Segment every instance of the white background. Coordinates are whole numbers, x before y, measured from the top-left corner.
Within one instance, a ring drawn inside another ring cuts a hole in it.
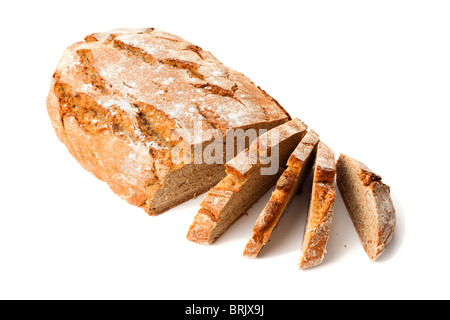
[[[1,99],[0,298],[6,299],[450,299],[448,237],[449,232],[448,113],[450,103],[450,2],[446,1],[167,1],[79,1],[8,1],[2,4],[0,65]],[[254,223],[270,194],[262,199],[213,246],[202,246],[187,241],[185,237],[202,197],[180,206],[158,217],[149,217],[142,210],[132,207],[113,194],[105,184],[83,170],[59,141],[53,131],[46,110],[45,102],[52,74],[65,48],[88,34],[123,27],[155,27],[180,36],[210,51],[226,65],[245,74],[278,100],[293,116],[297,116],[321,135],[322,139],[338,153],[346,153],[364,162],[390,185],[398,216],[398,226],[393,242],[378,262],[371,262],[364,252],[340,197],[337,202],[328,252],[322,265],[306,271],[297,270],[308,199],[308,187],[292,206],[259,259],[250,261],[241,255]]]

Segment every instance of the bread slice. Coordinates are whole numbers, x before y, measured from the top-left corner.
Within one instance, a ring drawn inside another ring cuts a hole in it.
[[[335,181],[336,171],[335,154],[328,146],[321,142],[318,143],[316,156],[312,191],[305,229],[301,253],[301,257],[299,265],[300,269],[307,269],[318,265],[322,262],[326,252],[326,248],[330,233],[336,197],[336,193],[334,185]]]
[[[237,129],[253,131],[269,130],[290,120],[290,116],[276,101],[244,75],[225,66],[209,52],[177,36],[153,28],[143,29],[123,29],[89,35],[84,40],[69,47],[64,53],[54,73],[47,101],[48,112],[57,135],[77,161],[87,170],[109,185],[114,192],[129,203],[141,207],[152,215],[161,213],[210,189],[225,177],[225,162],[235,156],[237,152],[213,164],[198,158],[213,142],[222,141],[222,148],[229,149],[229,142]],[[185,150],[185,156],[177,157],[179,149]],[[188,154],[193,150],[196,158]],[[238,151],[248,148],[249,143]]]
[[[277,186],[266,206],[258,218],[253,229],[252,234],[245,248],[243,255],[250,258],[256,258],[269,239],[272,233],[304,182],[310,171],[314,162],[316,147],[319,141],[319,136],[312,129],[302,140],[289,159],[287,168],[277,182]]]
[[[274,185],[286,166],[288,158],[307,132],[307,127],[297,118],[266,133],[253,142],[249,149],[242,152],[226,165],[227,176],[216,186],[209,191],[201,204],[201,208],[195,217],[187,235],[188,240],[202,244],[211,244],[216,240],[263,195]],[[276,157],[279,162],[273,174],[265,175],[264,170],[274,164],[265,161],[271,157]]]
[[[348,211],[365,250],[370,259],[374,261],[383,253],[393,237],[396,223],[396,216],[395,209],[390,194],[390,188],[382,182],[382,178],[374,173],[364,164],[348,156],[341,154],[337,164],[337,183],[346,207]]]

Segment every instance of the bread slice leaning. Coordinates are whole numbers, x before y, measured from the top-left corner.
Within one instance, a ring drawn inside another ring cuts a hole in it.
[[[300,269],[307,269],[319,265],[323,260],[330,233],[336,197],[335,184],[336,169],[335,154],[328,146],[319,141],[317,148],[312,191],[304,235],[299,266]]]
[[[381,181],[381,177],[372,172],[366,165],[348,156],[341,154],[337,164],[337,183],[346,207],[348,211],[365,250],[370,259],[374,261],[383,253],[393,237],[396,223],[396,218],[395,209],[390,194],[390,188]]]
[[[227,176],[217,185],[208,192],[201,204],[201,208],[195,217],[187,235],[188,240],[202,244],[212,244],[263,195],[275,184],[286,166],[287,160],[307,132],[307,126],[297,118],[286,123],[265,133],[253,142],[249,149],[242,152],[236,157],[226,164]],[[273,173],[268,175],[265,171],[276,163],[266,161],[270,159],[279,161]]]
[[[287,168],[277,182],[277,186],[266,206],[258,218],[253,229],[252,234],[245,248],[243,255],[250,258],[256,258],[262,249],[266,244],[275,228],[286,211],[311,170],[314,160],[316,148],[319,141],[319,136],[312,129],[302,140],[289,159]]]

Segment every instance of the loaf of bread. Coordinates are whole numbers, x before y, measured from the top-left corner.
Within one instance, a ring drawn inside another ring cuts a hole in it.
[[[225,159],[216,163],[202,161],[202,152],[214,141],[227,141],[228,134],[235,129],[269,130],[290,120],[288,113],[271,97],[245,76],[226,67],[209,52],[174,35],[153,28],[147,29],[124,29],[89,35],[81,42],[75,43],[66,50],[53,76],[47,103],[48,112],[57,135],[80,164],[98,178],[106,182],[115,193],[133,205],[141,207],[152,215],[161,213],[208,190],[225,177]]]
[[[335,152],[322,142],[319,142],[317,148],[312,190],[305,229],[300,261],[299,265],[300,269],[307,269],[321,264],[324,258],[330,233],[336,198],[335,181],[336,171]]]
[[[307,135],[307,126],[298,119],[292,119],[279,103],[245,76],[223,65],[209,52],[177,36],[153,28],[143,29],[122,29],[89,35],[66,50],[54,73],[47,101],[47,108],[55,133],[72,155],[84,168],[109,185],[113,192],[131,204],[143,208],[149,215],[156,215],[208,191],[186,237],[191,241],[204,244],[212,244],[267,191],[277,183],[277,187],[255,225],[244,252],[245,256],[256,257],[266,243],[314,164],[314,179],[304,236],[300,264],[301,270],[320,264],[323,260],[330,232],[336,193],[334,186],[336,171],[334,152],[319,140],[318,134],[311,130]],[[366,252],[371,260],[377,259],[391,241],[396,224],[395,211],[390,194],[390,188],[375,174],[363,164],[342,154],[337,165],[337,182],[346,206]],[[277,159],[275,170],[270,173],[264,172],[274,165],[270,161],[275,155]]]
[[[273,193],[269,201],[257,220],[253,229],[252,234],[245,248],[243,255],[250,258],[256,258],[260,252],[267,243],[271,235],[275,228],[302,186],[311,169],[314,162],[316,147],[319,141],[319,136],[312,129],[302,140],[290,157],[288,161],[287,168],[283,173],[277,183],[276,189]]]
[[[272,130],[261,136],[253,142],[249,150],[245,150],[226,164],[227,176],[216,186],[208,192],[201,204],[201,208],[195,217],[187,235],[188,240],[202,244],[212,244],[263,195],[274,185],[286,166],[287,160],[307,132],[307,127],[299,119],[294,119]],[[275,155],[277,163],[274,172],[265,174],[264,170],[273,165],[265,160]]]
[[[362,244],[369,258],[374,261],[383,253],[393,237],[396,224],[396,216],[395,209],[390,194],[390,188],[382,182],[382,178],[373,172],[364,164],[348,156],[341,154],[337,164],[337,183],[343,199]]]

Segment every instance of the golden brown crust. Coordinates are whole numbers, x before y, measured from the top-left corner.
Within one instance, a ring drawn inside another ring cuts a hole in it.
[[[55,90],[50,90],[46,103],[47,105],[47,111],[50,117],[51,122],[57,136],[61,142],[64,142],[64,136],[65,138],[63,123],[62,125],[62,120],[60,116],[60,107],[59,100],[54,91]],[[54,76],[51,82],[51,88],[53,88],[55,84],[56,81]]]
[[[246,149],[231,160],[226,164],[226,173],[233,177],[242,179],[247,177],[252,171],[256,169],[255,163],[257,165],[257,158],[255,154]],[[254,142],[257,143],[257,141]]]
[[[305,235],[304,240],[306,248],[303,252],[299,265],[300,269],[307,269],[316,266],[322,262],[326,249],[330,232],[332,219],[336,196],[335,188],[320,186],[318,186],[311,196],[318,200],[320,197],[320,201],[314,201],[313,205],[314,217],[308,224]]]
[[[367,186],[372,186],[372,189],[375,183],[381,182],[382,178],[376,174],[372,172],[371,172],[361,169],[361,171],[359,177],[359,178],[362,182],[364,186],[369,187]]]
[[[316,160],[313,183],[313,187],[307,221],[303,240],[302,253],[299,265],[300,269],[307,269],[319,265],[323,260],[325,254],[330,232],[336,196],[336,193],[334,185],[336,172],[336,166],[334,152],[327,146],[323,143],[319,142]]]
[[[256,258],[264,245],[267,243],[273,231],[278,224],[280,218],[280,214],[285,210],[287,200],[286,195],[291,193],[295,187],[297,178],[290,168],[287,168],[277,183],[277,188],[265,208],[263,212],[259,217],[253,229],[252,234],[244,249],[243,256],[251,258]]]
[[[216,225],[218,219],[209,211],[205,209],[201,208],[194,218],[194,220],[189,229],[187,238],[192,241],[195,239],[194,243],[195,242],[199,244],[212,244],[210,236],[212,231]]]
[[[224,66],[210,53],[178,37],[156,29],[124,29],[90,35],[82,42],[75,43],[66,50],[55,72],[47,101],[48,112],[57,135],[81,165],[105,182],[120,196],[133,204],[153,208],[158,204],[149,204],[154,194],[164,185],[162,181],[174,170],[182,168],[184,163],[174,164],[171,158],[171,149],[181,142],[191,146],[208,144],[211,140],[202,134],[194,140],[194,130],[199,127],[202,131],[217,129],[225,135],[232,128],[271,128],[287,121],[290,117],[278,103],[243,75]],[[150,214],[158,213],[153,209],[148,209]]]

